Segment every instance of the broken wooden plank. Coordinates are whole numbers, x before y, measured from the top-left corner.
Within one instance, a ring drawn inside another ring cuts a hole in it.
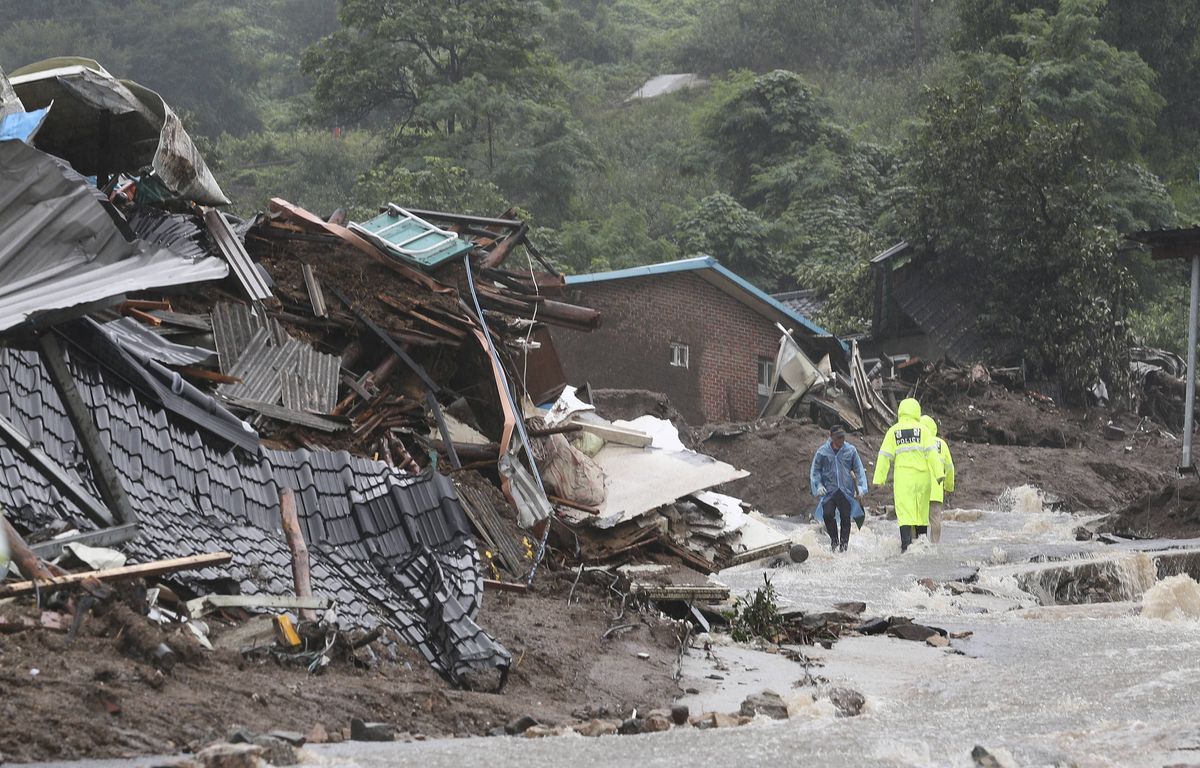
[[[328,310],[320,283],[310,264],[302,264],[303,275],[312,308],[315,315],[322,318],[328,317]]]
[[[526,593],[529,587],[525,584],[513,583],[490,579],[483,579],[483,583],[485,591],[505,591],[519,593]]]
[[[38,590],[77,585],[88,579],[95,579],[105,582],[120,581],[157,576],[184,570],[195,570],[206,567],[226,564],[232,560],[232,555],[225,552],[217,552],[208,554],[177,558],[111,569],[74,573],[36,581],[26,581],[0,585],[0,597],[5,597],[30,594]]]
[[[609,425],[596,424],[578,420],[573,420],[569,423],[579,426],[581,430],[597,436],[609,442],[641,448],[649,446],[653,441],[652,437],[647,433],[637,430]]]
[[[784,554],[790,550],[792,542],[789,540],[784,540],[779,542],[735,554],[729,561],[730,567],[777,555]]]
[[[215,610],[226,608],[255,608],[293,610],[325,610],[334,604],[332,598],[327,596],[316,596],[302,597],[286,595],[233,595],[210,594],[186,602],[189,615],[194,619],[199,618]]]

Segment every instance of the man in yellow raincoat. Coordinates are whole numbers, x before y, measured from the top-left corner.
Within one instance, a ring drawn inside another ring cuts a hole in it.
[[[902,552],[906,550],[913,540],[927,529],[931,494],[931,483],[941,483],[946,474],[932,434],[921,423],[921,409],[917,399],[907,398],[898,405],[898,422],[889,428],[880,447],[873,481],[876,486],[886,484],[891,466],[895,464],[894,489],[895,510],[900,531]]]
[[[921,423],[935,439],[935,444],[940,458],[944,466],[945,476],[943,483],[931,482],[931,495],[928,520],[930,541],[934,543],[940,542],[941,533],[942,513],[944,502],[944,494],[953,492],[955,488],[955,470],[950,450],[944,439],[937,437],[937,425],[929,415],[922,415]]]

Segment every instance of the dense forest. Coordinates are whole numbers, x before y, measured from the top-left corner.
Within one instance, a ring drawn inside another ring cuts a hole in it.
[[[1184,347],[1187,279],[1179,265],[1153,263],[1121,236],[1138,230],[1193,224],[1200,211],[1200,5],[1193,0],[342,0],[64,0],[52,3],[0,0],[0,65],[6,72],[51,55],[94,57],[111,72],[158,90],[184,116],[239,213],[249,214],[279,195],[326,215],[340,206],[363,218],[385,202],[494,215],[513,207],[536,228],[538,241],[568,272],[616,268],[708,253],[769,291],[816,287],[833,299],[818,320],[843,333],[862,332],[869,323],[870,257],[902,239],[934,258],[942,274],[969,284],[988,335],[1022,339],[1025,361],[1078,390],[1102,376],[1119,384],[1123,351],[1131,344]],[[696,73],[694,87],[654,98],[631,98],[648,78],[665,73]]]

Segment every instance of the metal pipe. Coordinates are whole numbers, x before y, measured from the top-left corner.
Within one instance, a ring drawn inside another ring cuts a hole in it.
[[[1188,355],[1185,416],[1182,460],[1181,469],[1190,469],[1192,465],[1192,449],[1196,382],[1197,332],[1198,312],[1200,312],[1200,252],[1193,256],[1191,279],[1191,291],[1189,315]]]

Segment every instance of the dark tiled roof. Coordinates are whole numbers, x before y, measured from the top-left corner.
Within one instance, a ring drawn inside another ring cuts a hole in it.
[[[71,348],[71,369],[139,519],[141,535],[124,546],[136,562],[225,550],[234,555],[230,565],[178,576],[200,590],[217,590],[234,581],[244,594],[292,592],[291,555],[279,531],[279,490],[292,487],[312,556],[313,590],[335,598],[340,619],[355,626],[389,625],[423,653],[435,669],[457,683],[471,670],[506,670],[511,656],[473,621],[483,587],[478,554],[452,483],[442,475],[407,476],[378,463],[342,452],[262,450],[257,456],[231,448],[140,396],[125,380]],[[19,427],[83,487],[99,495],[63,407],[36,353],[0,348],[0,413]],[[7,445],[0,446],[0,505],[25,526],[37,529],[59,518],[84,530],[93,529],[87,518]]]
[[[818,314],[827,303],[827,297],[820,295],[816,289],[805,289],[801,290],[772,294],[772,297],[794,312],[811,318]]]

